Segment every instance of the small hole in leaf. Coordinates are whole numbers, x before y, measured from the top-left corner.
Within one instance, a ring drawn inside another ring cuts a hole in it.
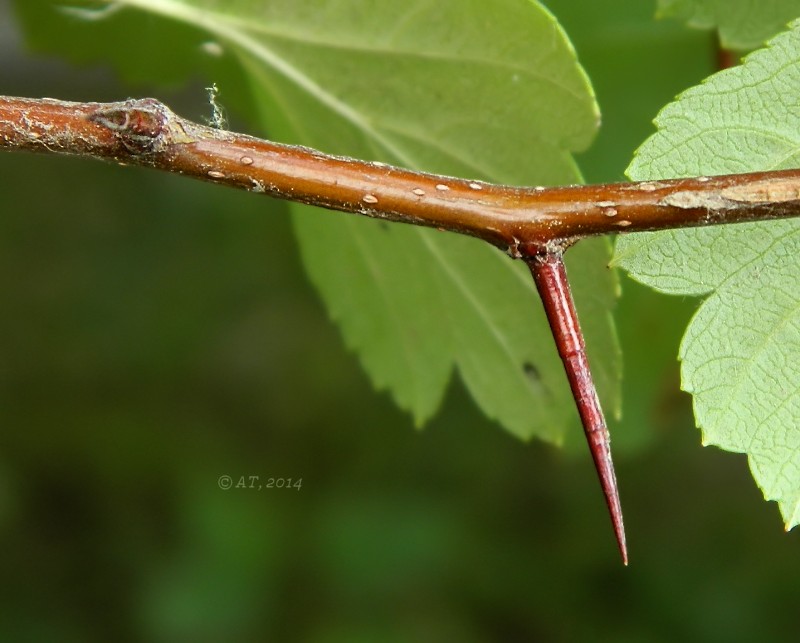
[[[527,377],[537,382],[541,380],[541,375],[538,369],[530,362],[525,362],[523,365],[523,371]]]

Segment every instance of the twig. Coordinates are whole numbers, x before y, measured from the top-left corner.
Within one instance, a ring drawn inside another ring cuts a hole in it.
[[[411,171],[382,164],[326,155],[307,148],[278,144],[201,125],[181,118],[155,99],[130,100],[117,103],[71,103],[51,99],[0,98],[0,149],[48,152],[89,156],[119,163],[148,166],[276,197],[378,218],[438,228],[479,237],[518,258],[537,255],[548,241],[573,239],[600,234],[689,227],[798,216],[800,212],[800,170],[792,170],[633,183],[555,187],[511,187]]]

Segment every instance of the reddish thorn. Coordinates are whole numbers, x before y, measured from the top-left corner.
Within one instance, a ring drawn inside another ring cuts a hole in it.
[[[623,564],[628,565],[628,558],[622,513],[610,448],[610,437],[590,371],[584,342],[565,269],[562,250],[546,250],[527,260],[543,304],[576,404],[610,515]]]

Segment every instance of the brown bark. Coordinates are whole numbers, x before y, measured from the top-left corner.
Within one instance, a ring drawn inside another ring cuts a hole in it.
[[[518,258],[536,255],[548,242],[612,233],[689,227],[798,216],[800,212],[800,170],[790,170],[658,181],[553,187],[512,187],[412,171],[376,163],[331,156],[303,147],[283,145],[194,123],[178,116],[153,98],[116,103],[73,103],[44,99],[0,98],[0,149],[76,154],[121,163],[147,166],[286,199],[377,218],[438,228],[479,237]]]

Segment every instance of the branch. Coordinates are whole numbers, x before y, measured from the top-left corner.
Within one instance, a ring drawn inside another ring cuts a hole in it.
[[[563,250],[577,239],[590,235],[699,226],[799,216],[800,212],[800,170],[589,186],[543,187],[511,187],[411,171],[382,164],[331,156],[303,147],[282,145],[197,124],[179,117],[156,99],[144,99],[102,104],[0,97],[0,149],[46,152],[88,156],[124,164],[146,166],[321,207],[466,234],[482,239],[527,262],[540,294],[575,400],[608,506],[623,561],[627,564],[625,535],[606,425],[592,379],[563,261]]]
[[[143,99],[112,103],[76,103],[53,100],[0,97],[0,149],[49,152],[93,157],[119,163],[146,166],[321,207],[466,234],[483,239],[516,258],[536,256],[550,241],[572,240],[591,235],[700,226],[799,216],[800,212],[800,170],[792,170],[633,183],[555,187],[513,187],[411,171],[390,166],[323,154],[308,148],[278,144],[201,125],[179,117],[156,99]]]

